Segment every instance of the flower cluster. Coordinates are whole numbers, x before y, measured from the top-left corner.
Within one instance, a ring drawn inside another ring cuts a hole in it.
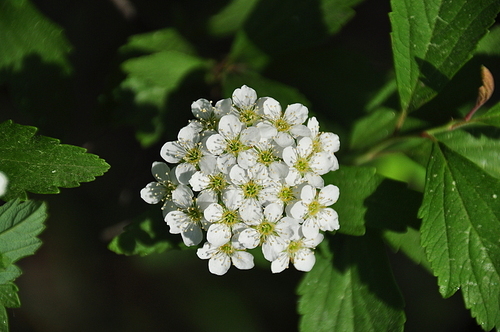
[[[272,273],[282,272],[292,262],[297,270],[310,271],[315,262],[314,249],[323,239],[322,231],[333,231],[339,229],[338,215],[330,206],[336,202],[339,196],[339,188],[330,184],[325,186],[322,175],[339,167],[335,153],[339,148],[339,137],[331,132],[319,132],[319,124],[315,117],[308,119],[308,108],[298,103],[287,106],[284,112],[278,101],[269,97],[258,98],[255,90],[244,85],[234,91],[232,97],[217,102],[214,107],[207,99],[200,99],[192,103],[191,108],[195,119],[179,131],[177,140],[165,143],[161,149],[160,155],[166,162],[153,162],[152,173],[156,180],[142,189],[141,196],[148,204],[162,203],[163,216],[172,234],[181,234],[185,246],[198,246],[205,238],[206,242],[196,252],[201,259],[208,259],[209,271],[218,275],[224,275],[232,264],[240,269],[251,269],[255,264],[250,250],[260,246],[265,259],[271,262]],[[170,169],[167,163],[176,165]]]

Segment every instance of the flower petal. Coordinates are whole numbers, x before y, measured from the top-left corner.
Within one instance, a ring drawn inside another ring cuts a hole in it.
[[[288,106],[285,111],[284,116],[284,118],[288,124],[296,125],[303,124],[306,119],[307,119],[308,115],[308,108],[305,106],[299,103],[295,103]]]
[[[287,253],[285,252],[281,252],[276,259],[272,261],[271,265],[271,269],[272,273],[279,273],[283,271],[284,269],[288,268],[289,262],[289,257]]]
[[[156,178],[158,182],[165,182],[170,180],[170,173],[171,171],[167,164],[163,162],[153,162],[151,169],[152,175]]]
[[[158,182],[149,182],[140,192],[141,197],[146,203],[151,204],[156,204],[160,202],[165,196],[167,192],[165,186]]]
[[[219,223],[215,223],[211,225],[210,226],[207,232],[207,241],[213,245],[219,247],[225,244],[230,241],[231,237],[231,230],[229,226],[225,224]]]
[[[339,196],[339,189],[336,185],[329,184],[321,189],[318,195],[318,202],[325,206],[329,206],[333,204],[338,200]]]
[[[240,232],[238,236],[238,240],[245,248],[250,249],[256,248],[259,245],[260,241],[260,236],[259,234],[255,229],[251,228],[247,228]]]
[[[204,216],[206,220],[213,223],[218,221],[222,218],[224,211],[223,207],[217,203],[211,203],[204,211]]]
[[[309,249],[301,249],[295,254],[294,259],[294,265],[297,270],[307,272],[311,270],[314,265],[316,260],[313,251]]]
[[[219,132],[224,138],[228,140],[236,138],[241,132],[243,126],[241,122],[235,115],[230,114],[222,117],[219,122],[219,127],[218,125]]]
[[[268,98],[264,101],[263,106],[263,111],[264,113],[267,117],[268,118],[272,120],[277,120],[281,117],[282,111],[280,103],[276,100],[272,98]]]
[[[255,102],[257,98],[257,95],[255,90],[245,85],[244,85],[240,88],[235,89],[232,96],[232,100],[234,104],[238,107],[242,109],[246,109],[252,106]]]
[[[231,260],[229,256],[228,255],[221,252],[218,252],[218,253],[211,257],[209,261],[209,271],[214,274],[219,275],[224,275],[229,269],[231,265]]]
[[[195,246],[199,244],[202,240],[203,238],[203,234],[200,227],[192,222],[188,222],[181,226],[182,230],[181,234],[183,241],[186,246]]]
[[[245,270],[250,269],[254,267],[254,257],[250,253],[243,251],[236,251],[231,257],[232,262],[235,267],[241,270]]]
[[[167,162],[175,164],[175,163],[179,163],[181,159],[185,156],[185,149],[177,142],[166,142],[162,147],[160,151],[160,156]]]

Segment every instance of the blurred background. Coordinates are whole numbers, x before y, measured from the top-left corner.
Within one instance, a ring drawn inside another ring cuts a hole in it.
[[[292,268],[278,275],[272,275],[267,264],[244,272],[232,268],[223,278],[212,275],[207,270],[207,261],[198,260],[194,250],[174,250],[142,257],[118,255],[107,249],[108,244],[128,223],[149,211],[160,213],[159,207],[150,207],[140,199],[139,192],[152,178],[150,168],[152,161],[160,161],[159,150],[165,141],[174,140],[178,131],[192,117],[190,103],[200,97],[215,101],[229,97],[233,88],[246,84],[256,89],[259,96],[270,95],[276,98],[271,80],[287,86],[279,91],[277,99],[283,103],[304,102],[326,128],[339,134],[343,146],[347,147],[347,132],[355,119],[362,115],[366,103],[372,94],[391,79],[392,58],[390,40],[389,1],[354,1],[356,11],[339,18],[343,26],[339,33],[327,33],[311,43],[277,52],[270,50],[268,58],[251,49],[234,50],[235,31],[243,22],[236,20],[215,20],[216,15],[243,1],[149,0],[91,0],[83,1],[37,0],[31,2],[35,9],[61,28],[69,46],[67,68],[45,62],[37,53],[23,57],[20,70],[0,73],[0,121],[12,119],[19,124],[37,126],[40,134],[60,139],[62,143],[82,146],[106,160],[112,167],[105,175],[74,189],[62,189],[59,195],[29,195],[48,203],[50,216],[40,237],[44,243],[37,253],[18,262],[24,274],[16,280],[22,304],[21,309],[9,309],[11,331],[61,332],[70,331],[296,331],[298,323],[296,288],[302,275]],[[200,67],[181,77],[165,96],[148,105],[141,104],[132,81],[121,83],[134,70],[120,65],[126,59],[145,54],[146,47],[130,47],[129,37],[171,27],[188,42],[198,58],[208,59]],[[440,297],[434,277],[401,255],[388,250],[396,279],[406,300],[407,331],[481,331],[463,305],[460,292],[446,301]],[[241,7],[247,11],[245,27],[249,34],[273,20],[272,3],[254,0]],[[228,58],[230,54],[251,58],[248,63],[258,75],[249,74]],[[438,123],[442,118],[423,113],[421,118]],[[470,96],[458,96],[473,100],[478,84],[475,78],[470,84],[475,87]],[[260,40],[273,39],[264,29]],[[488,66],[494,73],[499,63]],[[266,43],[260,43],[260,48],[266,50]],[[268,8],[267,15],[258,15]]]

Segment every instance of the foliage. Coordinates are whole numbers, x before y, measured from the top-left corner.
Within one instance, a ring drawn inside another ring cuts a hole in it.
[[[302,275],[297,288],[300,331],[403,331],[406,318],[404,304],[413,300],[402,297],[385,246],[402,253],[436,278],[440,294],[445,299],[460,291],[465,306],[482,330],[500,329],[500,163],[500,101],[494,91],[494,77],[500,77],[500,28],[493,25],[500,10],[499,0],[393,0],[385,2],[389,16],[384,19],[391,31],[392,59],[380,66],[380,54],[349,47],[367,42],[356,38],[357,18],[367,7],[370,1],[350,0],[280,1],[276,0],[216,1],[205,11],[195,2],[130,1],[140,24],[128,26],[127,39],[117,40],[104,65],[96,69],[106,80],[93,97],[100,112],[79,114],[79,102],[70,83],[85,71],[86,54],[80,53],[87,35],[76,33],[79,23],[59,17],[60,26],[29,1],[4,0],[0,5],[0,37],[4,51],[0,56],[0,77],[6,108],[15,109],[0,117],[0,170],[9,180],[4,204],[0,209],[0,331],[8,331],[6,308],[20,307],[15,280],[22,272],[14,263],[24,256],[32,255],[42,242],[36,238],[43,228],[47,205],[28,198],[28,194],[59,193],[60,188],[76,187],[105,173],[110,165],[82,148],[36,134],[37,127],[58,137],[80,138],[74,125],[86,117],[85,129],[97,127],[105,132],[123,128],[137,141],[137,148],[129,140],[110,153],[126,171],[102,185],[117,188],[116,197],[131,181],[151,181],[148,168],[137,169],[158,159],[157,146],[174,139],[177,132],[191,119],[190,102],[202,98],[215,101],[230,97],[233,90],[247,84],[258,92],[259,97],[272,96],[282,104],[303,103],[322,123],[321,131],[332,131],[340,135],[339,169],[324,176],[325,183],[340,187],[340,198],[333,207],[339,214],[340,230],[325,233],[325,240],[317,249],[315,267]],[[159,211],[131,203],[126,226],[111,238],[108,249],[123,255],[151,256],[184,247],[170,235]],[[107,227],[122,206],[97,203],[91,208],[100,211]],[[252,293],[273,292],[268,298],[281,297],[261,279],[258,286],[247,285]],[[200,295],[200,300],[189,298],[191,309],[214,301]],[[111,201],[103,190],[93,193],[97,200]],[[196,283],[204,285],[208,274],[196,273]],[[134,200],[138,201],[140,187],[135,186]],[[194,309],[185,312],[193,318]]]

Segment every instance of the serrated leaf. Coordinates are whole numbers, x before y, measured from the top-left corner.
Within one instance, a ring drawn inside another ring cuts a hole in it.
[[[384,246],[378,235],[368,233],[362,237],[355,237],[336,235],[329,241],[331,245],[325,240],[316,254],[317,259],[314,268],[305,275],[298,289],[299,299],[298,310],[301,315],[300,330],[304,332],[339,331],[347,332],[352,331],[403,331],[403,326],[405,319],[403,308],[404,304],[391,272]]]
[[[12,200],[0,207],[0,254],[4,259],[4,261],[11,263],[6,268],[0,270],[0,331],[8,331],[8,319],[5,307],[13,308],[21,306],[19,300],[17,293],[18,289],[11,281],[18,277],[22,272],[14,263],[23,257],[33,254],[40,246],[42,242],[37,237],[45,227],[44,222],[47,217],[46,207],[45,203],[33,201],[21,202],[18,200]]]
[[[12,283],[7,284],[0,284],[0,332],[9,332],[8,317],[6,310],[6,308],[19,308],[20,304],[19,298],[17,294],[18,288]]]
[[[486,34],[488,28],[493,24],[500,7],[500,3],[496,0],[475,1],[459,0],[454,1],[440,0],[391,0],[392,11],[390,15],[392,27],[392,37],[396,74],[402,110],[409,112],[414,111],[434,97],[449,81],[455,74],[471,57],[479,40]]]
[[[460,130],[454,130],[442,133],[435,136],[439,141],[445,143],[450,148],[456,152],[467,158],[492,176],[500,179],[500,140],[488,138],[487,136],[481,135],[478,137],[474,136],[467,132]]]
[[[125,227],[123,232],[114,238],[108,246],[110,250],[118,254],[128,255],[126,256],[135,255],[145,256],[154,253],[160,253],[170,249],[177,248],[181,238],[177,237],[177,243],[168,231],[168,227],[161,218],[160,212],[157,217],[153,215],[140,217],[135,221]]]
[[[43,223],[47,217],[46,206],[44,202],[30,201],[21,203],[19,200],[13,200],[0,207],[0,252],[4,256],[8,258],[11,263],[14,263],[21,258],[32,254],[38,249],[41,244],[41,240],[36,237],[45,227]]]
[[[449,297],[461,288],[466,307],[471,309],[472,315],[485,330],[500,326],[500,206],[500,180],[490,176],[472,162],[441,143],[435,143],[429,160],[423,204],[419,213],[423,220],[421,228],[422,244],[424,246],[433,271],[438,278],[439,290],[444,297]]]
[[[0,168],[9,178],[8,190],[3,199],[8,200],[19,198],[23,200],[27,199],[27,192],[43,194],[54,193],[59,193],[59,187],[69,188],[79,186],[81,182],[88,182],[93,180],[107,171],[109,166],[106,162],[95,155],[87,153],[84,148],[70,145],[60,144],[59,140],[35,134],[38,128],[16,124],[9,120],[0,124]]]
[[[11,308],[16,308],[20,307],[20,301],[18,295],[17,296],[18,289],[16,285],[12,283],[9,283],[5,284],[0,284],[0,306]],[[1,324],[1,318],[0,320],[0,326]]]

